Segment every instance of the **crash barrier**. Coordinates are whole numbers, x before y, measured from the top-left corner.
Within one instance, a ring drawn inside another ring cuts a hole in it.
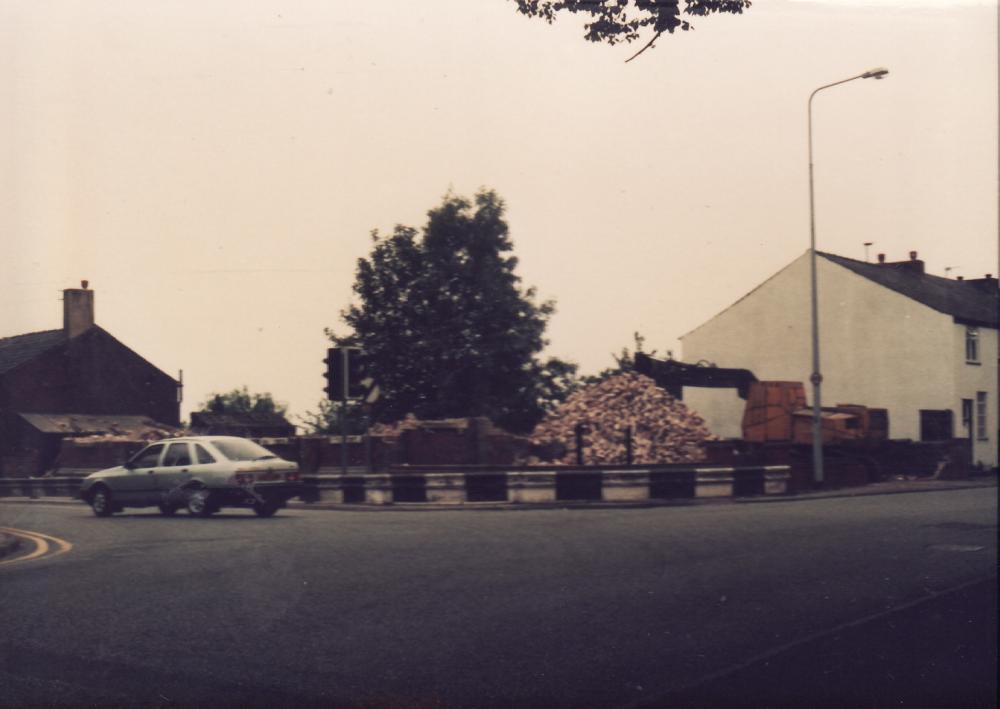
[[[67,476],[63,477],[30,477],[0,478],[0,497],[21,497],[34,498],[57,497],[77,497],[82,478],[78,476]]]
[[[457,504],[476,503],[501,503],[532,504],[571,501],[635,502],[702,498],[788,494],[790,473],[788,465],[748,466],[711,466],[669,465],[665,466],[588,468],[538,467],[509,469],[426,466],[402,466],[385,473],[366,473],[356,468],[345,474],[328,472],[304,477],[307,487],[303,500],[351,504],[383,505],[403,503]],[[40,499],[48,497],[77,498],[81,480],[79,476],[0,478],[0,497],[18,497]]]
[[[667,466],[587,468],[536,467],[507,469],[429,466],[402,466],[385,473],[344,475],[330,472],[305,477],[309,491],[304,500],[340,504],[385,505],[399,503],[459,504],[474,503],[508,503],[533,504],[572,501],[635,502],[682,499],[787,494],[790,470],[788,465],[746,466],[712,466],[671,465]]]

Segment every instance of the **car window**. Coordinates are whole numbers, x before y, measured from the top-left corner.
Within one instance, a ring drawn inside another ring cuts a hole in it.
[[[212,439],[212,445],[230,461],[250,461],[277,457],[270,451],[256,443],[246,439],[235,438],[221,439]]]
[[[200,444],[194,444],[196,459],[198,464],[210,464],[216,462],[215,458]]]
[[[132,467],[137,468],[147,468],[154,467],[158,465],[160,455],[164,448],[164,444],[156,444],[150,446],[139,453],[136,457],[132,459]]]
[[[182,466],[191,464],[191,459],[187,442],[177,442],[169,444],[163,463],[164,466]]]

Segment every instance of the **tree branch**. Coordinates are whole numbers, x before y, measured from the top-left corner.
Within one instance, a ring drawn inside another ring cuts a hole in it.
[[[661,36],[663,32],[661,31],[656,33],[652,39],[637,52],[625,61],[625,63],[631,62],[645,51],[653,46],[656,40]]]

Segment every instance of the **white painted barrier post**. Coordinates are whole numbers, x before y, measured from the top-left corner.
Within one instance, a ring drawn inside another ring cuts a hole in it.
[[[465,479],[464,473],[456,472],[450,473],[429,473],[424,475],[427,502],[441,504],[461,504],[467,502]]]
[[[602,500],[607,501],[646,501],[650,499],[650,470],[612,470],[604,472],[602,478]]]
[[[697,498],[710,497],[732,497],[734,489],[734,476],[735,472],[733,468],[697,468],[696,473],[696,488],[695,493]]]
[[[516,503],[539,503],[554,502],[556,497],[555,471],[507,471],[507,484],[510,501]]]

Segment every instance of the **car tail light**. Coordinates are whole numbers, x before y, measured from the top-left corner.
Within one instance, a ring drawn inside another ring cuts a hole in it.
[[[286,480],[292,482],[297,482],[301,481],[301,473],[298,471],[294,471],[286,473]]]
[[[234,482],[238,485],[244,486],[253,484],[255,478],[252,473],[236,473],[234,476]]]

